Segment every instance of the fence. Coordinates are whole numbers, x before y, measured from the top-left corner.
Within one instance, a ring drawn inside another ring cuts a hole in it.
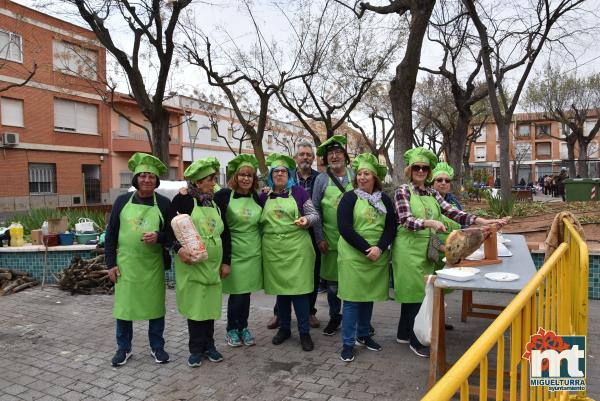
[[[494,399],[499,400],[586,400],[585,390],[571,396],[567,391],[549,392],[547,387],[529,387],[529,377],[528,360],[522,358],[531,336],[541,327],[563,336],[576,335],[587,335],[588,303],[588,274],[589,262],[587,245],[565,218],[565,237],[563,242],[548,259],[531,280],[458,361],[431,389],[421,401],[444,401],[450,399],[459,391],[461,401],[465,401],[478,396],[480,400]],[[478,389],[471,385],[476,382],[475,373],[479,372]],[[495,369],[489,369],[495,364]]]

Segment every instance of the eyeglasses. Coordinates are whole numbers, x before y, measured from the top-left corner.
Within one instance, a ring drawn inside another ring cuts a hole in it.
[[[274,174],[282,174],[287,173],[287,169],[283,168],[283,169],[276,168],[278,169],[273,169],[272,172]]]
[[[344,154],[343,150],[339,149],[333,149],[335,150],[331,150],[327,153],[330,155],[341,156]]]
[[[411,168],[413,172],[418,172],[420,171],[425,172],[429,172],[430,170],[430,166],[424,165],[412,165]]]
[[[253,175],[251,174],[247,174],[243,173],[245,174],[238,174],[238,178],[244,178],[249,179],[253,178]]]
[[[435,182],[440,183],[449,183],[447,184],[451,183],[451,180],[449,179],[441,178],[437,178],[436,180],[435,178]]]

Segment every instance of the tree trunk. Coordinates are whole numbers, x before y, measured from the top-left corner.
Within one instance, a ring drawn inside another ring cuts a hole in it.
[[[169,113],[163,109],[161,118],[159,118],[152,122],[152,140],[151,147],[153,155],[160,159],[168,168],[170,159],[169,152]],[[159,178],[167,178],[169,172],[167,168],[167,172]]]
[[[572,141],[568,141],[567,143],[568,159],[568,164],[569,176],[573,179],[576,175],[575,157],[575,142],[574,140]]]
[[[589,178],[588,164],[587,159],[589,143],[584,140],[579,140],[579,159],[577,168],[577,172],[581,178]],[[576,176],[570,175],[571,178],[575,178]]]
[[[458,117],[456,122],[456,126],[454,131],[448,139],[445,144],[448,163],[454,170],[454,181],[459,185],[463,177],[463,159],[465,152],[465,148],[467,140],[468,128],[468,124],[470,120],[466,121]]]
[[[405,152],[412,147],[413,130],[412,121],[412,99],[419,67],[423,40],[433,8],[436,0],[418,0],[413,2],[410,12],[411,16],[410,31],[403,59],[397,67],[395,77],[391,80],[390,98],[394,120],[395,137],[394,142],[394,159],[395,163],[394,184],[398,185],[403,181],[404,161],[403,157]]]
[[[508,201],[510,198],[511,194],[510,165],[509,157],[502,157],[500,161],[500,173],[501,193],[504,205],[507,205]],[[500,118],[496,119],[496,120],[500,145],[500,155],[509,155],[509,125]],[[509,117],[513,117],[507,115],[506,118],[510,121]]]
[[[268,173],[268,169],[266,165],[264,149],[263,148],[262,141],[258,141],[255,134],[251,142],[253,146],[255,156],[258,160],[259,166],[259,170],[262,176],[266,177],[267,173]]]

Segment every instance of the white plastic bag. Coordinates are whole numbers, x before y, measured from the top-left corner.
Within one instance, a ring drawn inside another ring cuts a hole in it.
[[[429,346],[431,342],[432,327],[434,295],[433,276],[429,275],[425,288],[425,296],[418,313],[415,318],[413,330],[419,342],[425,346]]]
[[[79,218],[77,223],[75,225],[75,231],[78,232],[95,232],[94,227],[95,223],[91,220],[87,218]]]
[[[207,259],[208,255],[204,244],[201,237],[197,231],[190,216],[186,214],[180,214],[172,219],[171,224],[176,238],[179,243],[190,251],[190,257],[193,262],[203,261]]]

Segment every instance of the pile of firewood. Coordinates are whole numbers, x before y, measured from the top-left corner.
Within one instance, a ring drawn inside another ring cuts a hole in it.
[[[82,259],[77,256],[73,258],[70,265],[59,273],[55,275],[59,288],[65,291],[69,291],[73,294],[112,294],[114,290],[114,285],[110,280],[108,276],[108,271],[104,261],[104,253],[91,259]]]
[[[32,277],[26,272],[21,272],[9,269],[0,268],[0,295],[7,295],[12,294],[37,285],[40,283]]]

